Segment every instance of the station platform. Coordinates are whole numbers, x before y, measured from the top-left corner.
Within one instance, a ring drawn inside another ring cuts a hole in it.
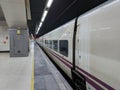
[[[71,87],[61,74],[52,63],[46,55],[39,46],[32,41],[31,43],[30,41],[30,52],[28,57],[10,57],[9,53],[10,52],[0,53],[0,90],[74,90]]]
[[[31,90],[32,74],[33,63],[34,57],[34,42],[30,42],[30,49],[29,56],[27,57],[10,57],[9,52],[7,53],[0,53],[0,90]]]
[[[35,53],[34,51],[35,59],[35,61],[34,65],[35,67],[34,71],[35,69],[34,73],[35,77],[34,77],[35,79],[34,90],[73,90],[71,87],[61,74],[52,63],[46,55],[42,50],[37,44],[35,44],[34,49]]]

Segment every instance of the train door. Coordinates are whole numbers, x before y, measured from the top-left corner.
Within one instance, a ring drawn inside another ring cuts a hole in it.
[[[81,60],[80,47],[80,39],[79,35],[80,23],[79,25],[78,23],[77,28],[76,41],[76,50],[75,48],[76,52],[75,58],[76,56],[75,60],[76,58],[75,62],[76,66],[78,66]]]
[[[80,19],[79,17],[78,22],[77,30],[76,43],[76,67],[78,67],[82,70],[88,72],[89,72],[89,68],[90,60],[89,62],[90,58],[89,52],[90,50],[90,25],[88,24],[88,20],[86,19]],[[90,88],[92,88],[92,87],[88,85],[88,81],[87,83],[86,80],[85,76],[82,76],[84,74],[81,75],[83,79],[84,78],[83,82],[84,81],[86,81],[82,83],[84,83],[85,86],[86,84],[86,90],[95,90]]]
[[[90,47],[89,49],[90,45],[90,42],[89,44],[90,40],[90,35],[89,26],[87,22],[89,21],[85,20],[81,20],[81,22],[85,22],[84,24],[82,23],[81,24],[79,20],[78,23],[77,31],[76,42],[76,65],[80,68],[86,71],[89,71],[89,51]]]
[[[75,47],[74,46],[73,49],[73,55],[74,59],[73,57],[73,63],[72,76],[75,87],[74,89],[77,90],[86,90],[86,80],[85,76],[82,75],[84,74],[79,73],[79,70],[78,72],[77,67],[79,67],[79,65],[83,65],[80,63],[82,62],[81,55],[81,45],[80,41],[81,43],[80,39],[81,41],[80,32],[81,25],[77,22],[78,23],[75,23],[74,34],[73,38],[74,37],[73,41],[74,39],[73,44]],[[77,19],[75,20],[77,21]],[[75,48],[75,51],[74,49]]]

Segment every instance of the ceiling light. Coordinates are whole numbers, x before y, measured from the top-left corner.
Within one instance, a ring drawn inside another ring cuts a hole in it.
[[[48,12],[48,11],[45,10],[42,17],[41,21],[43,22]]]
[[[48,9],[51,5],[53,1],[54,0],[49,0],[47,4]]]
[[[42,22],[41,21],[38,28],[40,28],[42,26]]]
[[[42,22],[40,22],[40,23],[37,30],[36,34],[38,34],[39,31],[42,25]]]
[[[42,25],[42,21],[43,23],[47,15],[48,11],[49,10],[45,10],[42,17],[41,21],[37,30],[36,34],[38,34],[39,31]],[[51,4],[52,4],[53,0],[48,0],[47,6],[45,7],[50,8]]]
[[[40,28],[39,27],[36,33],[37,35],[38,33]]]

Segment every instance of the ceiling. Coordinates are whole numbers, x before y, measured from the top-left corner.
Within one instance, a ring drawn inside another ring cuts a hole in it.
[[[74,18],[78,16],[95,7],[106,1],[109,1],[107,0],[53,0],[53,2],[51,8],[50,8],[46,18],[37,36],[38,37],[43,35],[48,32],[49,32],[54,29],[60,26]],[[30,34],[32,34],[30,33],[35,34],[35,29],[37,25],[39,25],[40,20],[47,2],[47,0],[30,0],[31,16],[31,20],[28,20],[29,32]]]
[[[27,28],[27,24],[26,17],[27,19],[26,10],[27,7],[25,5],[25,0],[0,0],[0,5],[2,9],[6,23],[7,23],[8,28],[14,28],[21,27],[26,29]]]

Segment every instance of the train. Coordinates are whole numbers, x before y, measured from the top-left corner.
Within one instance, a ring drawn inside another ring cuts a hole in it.
[[[120,9],[120,0],[108,0],[108,1],[83,14],[77,17],[63,25],[40,37],[36,39],[36,41],[44,50],[49,56],[66,74],[70,79],[74,82],[75,88],[74,90],[120,90]]]

